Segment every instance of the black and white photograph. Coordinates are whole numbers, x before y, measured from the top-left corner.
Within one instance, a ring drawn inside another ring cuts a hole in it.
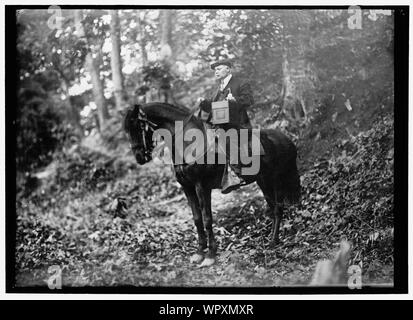
[[[342,292],[348,294],[407,291],[407,96],[409,7],[332,6],[328,7],[214,6],[105,6],[44,5],[40,6],[6,6],[6,209],[7,291],[30,292],[203,293],[225,293]]]

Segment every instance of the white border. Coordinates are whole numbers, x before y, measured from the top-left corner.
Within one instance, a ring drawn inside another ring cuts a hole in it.
[[[409,294],[375,294],[323,295],[270,295],[210,294],[23,294],[5,293],[5,184],[5,135],[4,108],[5,104],[4,89],[5,80],[4,75],[5,62],[4,39],[4,18],[5,12],[4,5],[72,5],[85,5],[84,0],[58,1],[48,0],[50,1],[39,0],[34,2],[30,0],[22,0],[18,1],[4,0],[0,9],[0,39],[1,43],[0,64],[0,83],[1,87],[0,102],[0,142],[1,146],[0,161],[0,201],[1,205],[0,228],[0,298],[7,300],[17,299],[28,300],[42,299],[59,300],[71,300],[75,299],[86,300],[94,299],[105,300],[136,300],[213,300],[288,300],[292,299],[303,300],[317,300],[321,299],[332,300],[351,300],[355,299],[364,300],[374,299],[376,300],[413,299],[413,275],[412,271],[413,259],[412,251],[413,243],[413,220],[410,216],[408,230],[409,256]],[[399,1],[366,0],[362,1],[349,1],[347,5],[410,5],[410,1]],[[117,0],[115,5],[149,5],[153,6],[166,5],[172,5],[169,1],[149,0],[132,1],[128,0]],[[222,1],[203,1],[199,3],[192,0],[178,0],[173,2],[173,5],[211,5],[222,6]],[[285,0],[269,1],[258,0],[253,2],[256,6],[263,5],[280,6],[294,5],[289,1]],[[343,2],[331,1],[309,1],[303,0],[295,5],[331,5],[344,6]],[[89,0],[87,5],[114,5],[114,1]],[[226,0],[224,5],[251,5],[251,1],[244,0],[240,1]],[[409,151],[412,150],[413,143],[412,126],[409,125]],[[408,189],[408,204],[411,209],[413,195],[412,188]],[[412,65],[411,51],[410,49],[409,62],[409,83],[411,83]],[[412,181],[412,160],[410,156],[409,163],[409,186]],[[413,31],[411,20],[409,26],[410,36],[409,43],[411,43]],[[409,124],[413,123],[413,112],[409,111]],[[412,105],[412,97],[409,85],[409,105]],[[394,214],[405,214],[400,212]]]

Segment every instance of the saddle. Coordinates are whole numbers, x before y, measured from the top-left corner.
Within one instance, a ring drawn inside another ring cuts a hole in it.
[[[244,128],[248,130],[248,140],[246,143],[236,146],[243,148],[243,152],[251,156],[260,156],[265,155],[265,150],[263,145],[261,141],[261,130],[249,128]],[[219,133],[218,129],[222,129],[221,127],[212,124],[206,120],[200,117],[198,117],[202,122],[206,133],[207,147],[208,149],[214,147],[217,151],[219,147],[219,149],[226,154],[226,150],[222,150],[222,146],[220,146],[219,141]],[[259,148],[253,148],[252,141],[259,141]],[[240,143],[240,134],[238,137],[238,143]]]

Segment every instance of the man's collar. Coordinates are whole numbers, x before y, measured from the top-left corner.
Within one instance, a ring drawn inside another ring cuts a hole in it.
[[[226,87],[231,79],[232,78],[232,74],[227,75],[223,80],[221,80],[222,85],[223,83],[223,87],[222,89]]]

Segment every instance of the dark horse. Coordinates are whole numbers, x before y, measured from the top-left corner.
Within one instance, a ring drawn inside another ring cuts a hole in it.
[[[296,148],[292,141],[282,133],[276,130],[261,130],[260,139],[265,151],[264,155],[260,156],[260,168],[258,174],[244,178],[248,183],[257,182],[263,193],[268,204],[268,212],[273,220],[271,234],[272,238],[271,243],[275,245],[278,241],[280,223],[283,213],[283,206],[284,202],[295,203],[299,200],[300,190],[300,183],[296,163]],[[189,164],[175,164],[175,139],[173,139],[171,152],[177,180],[182,186],[191,208],[198,235],[199,244],[197,252],[191,257],[191,261],[198,263],[202,262],[201,266],[209,266],[215,262],[217,247],[212,227],[211,198],[211,190],[221,188],[221,182],[225,164],[201,164],[197,163]],[[143,164],[151,160],[151,154],[154,147],[152,135],[155,129],[166,129],[175,137],[175,121],[183,121],[183,135],[190,129],[197,129],[205,133],[204,123],[196,117],[186,108],[163,103],[154,102],[142,105],[136,105],[128,110],[124,120],[124,128],[130,139],[132,151],[138,163]],[[183,141],[184,148],[192,142]],[[208,249],[205,257],[204,252]]]

